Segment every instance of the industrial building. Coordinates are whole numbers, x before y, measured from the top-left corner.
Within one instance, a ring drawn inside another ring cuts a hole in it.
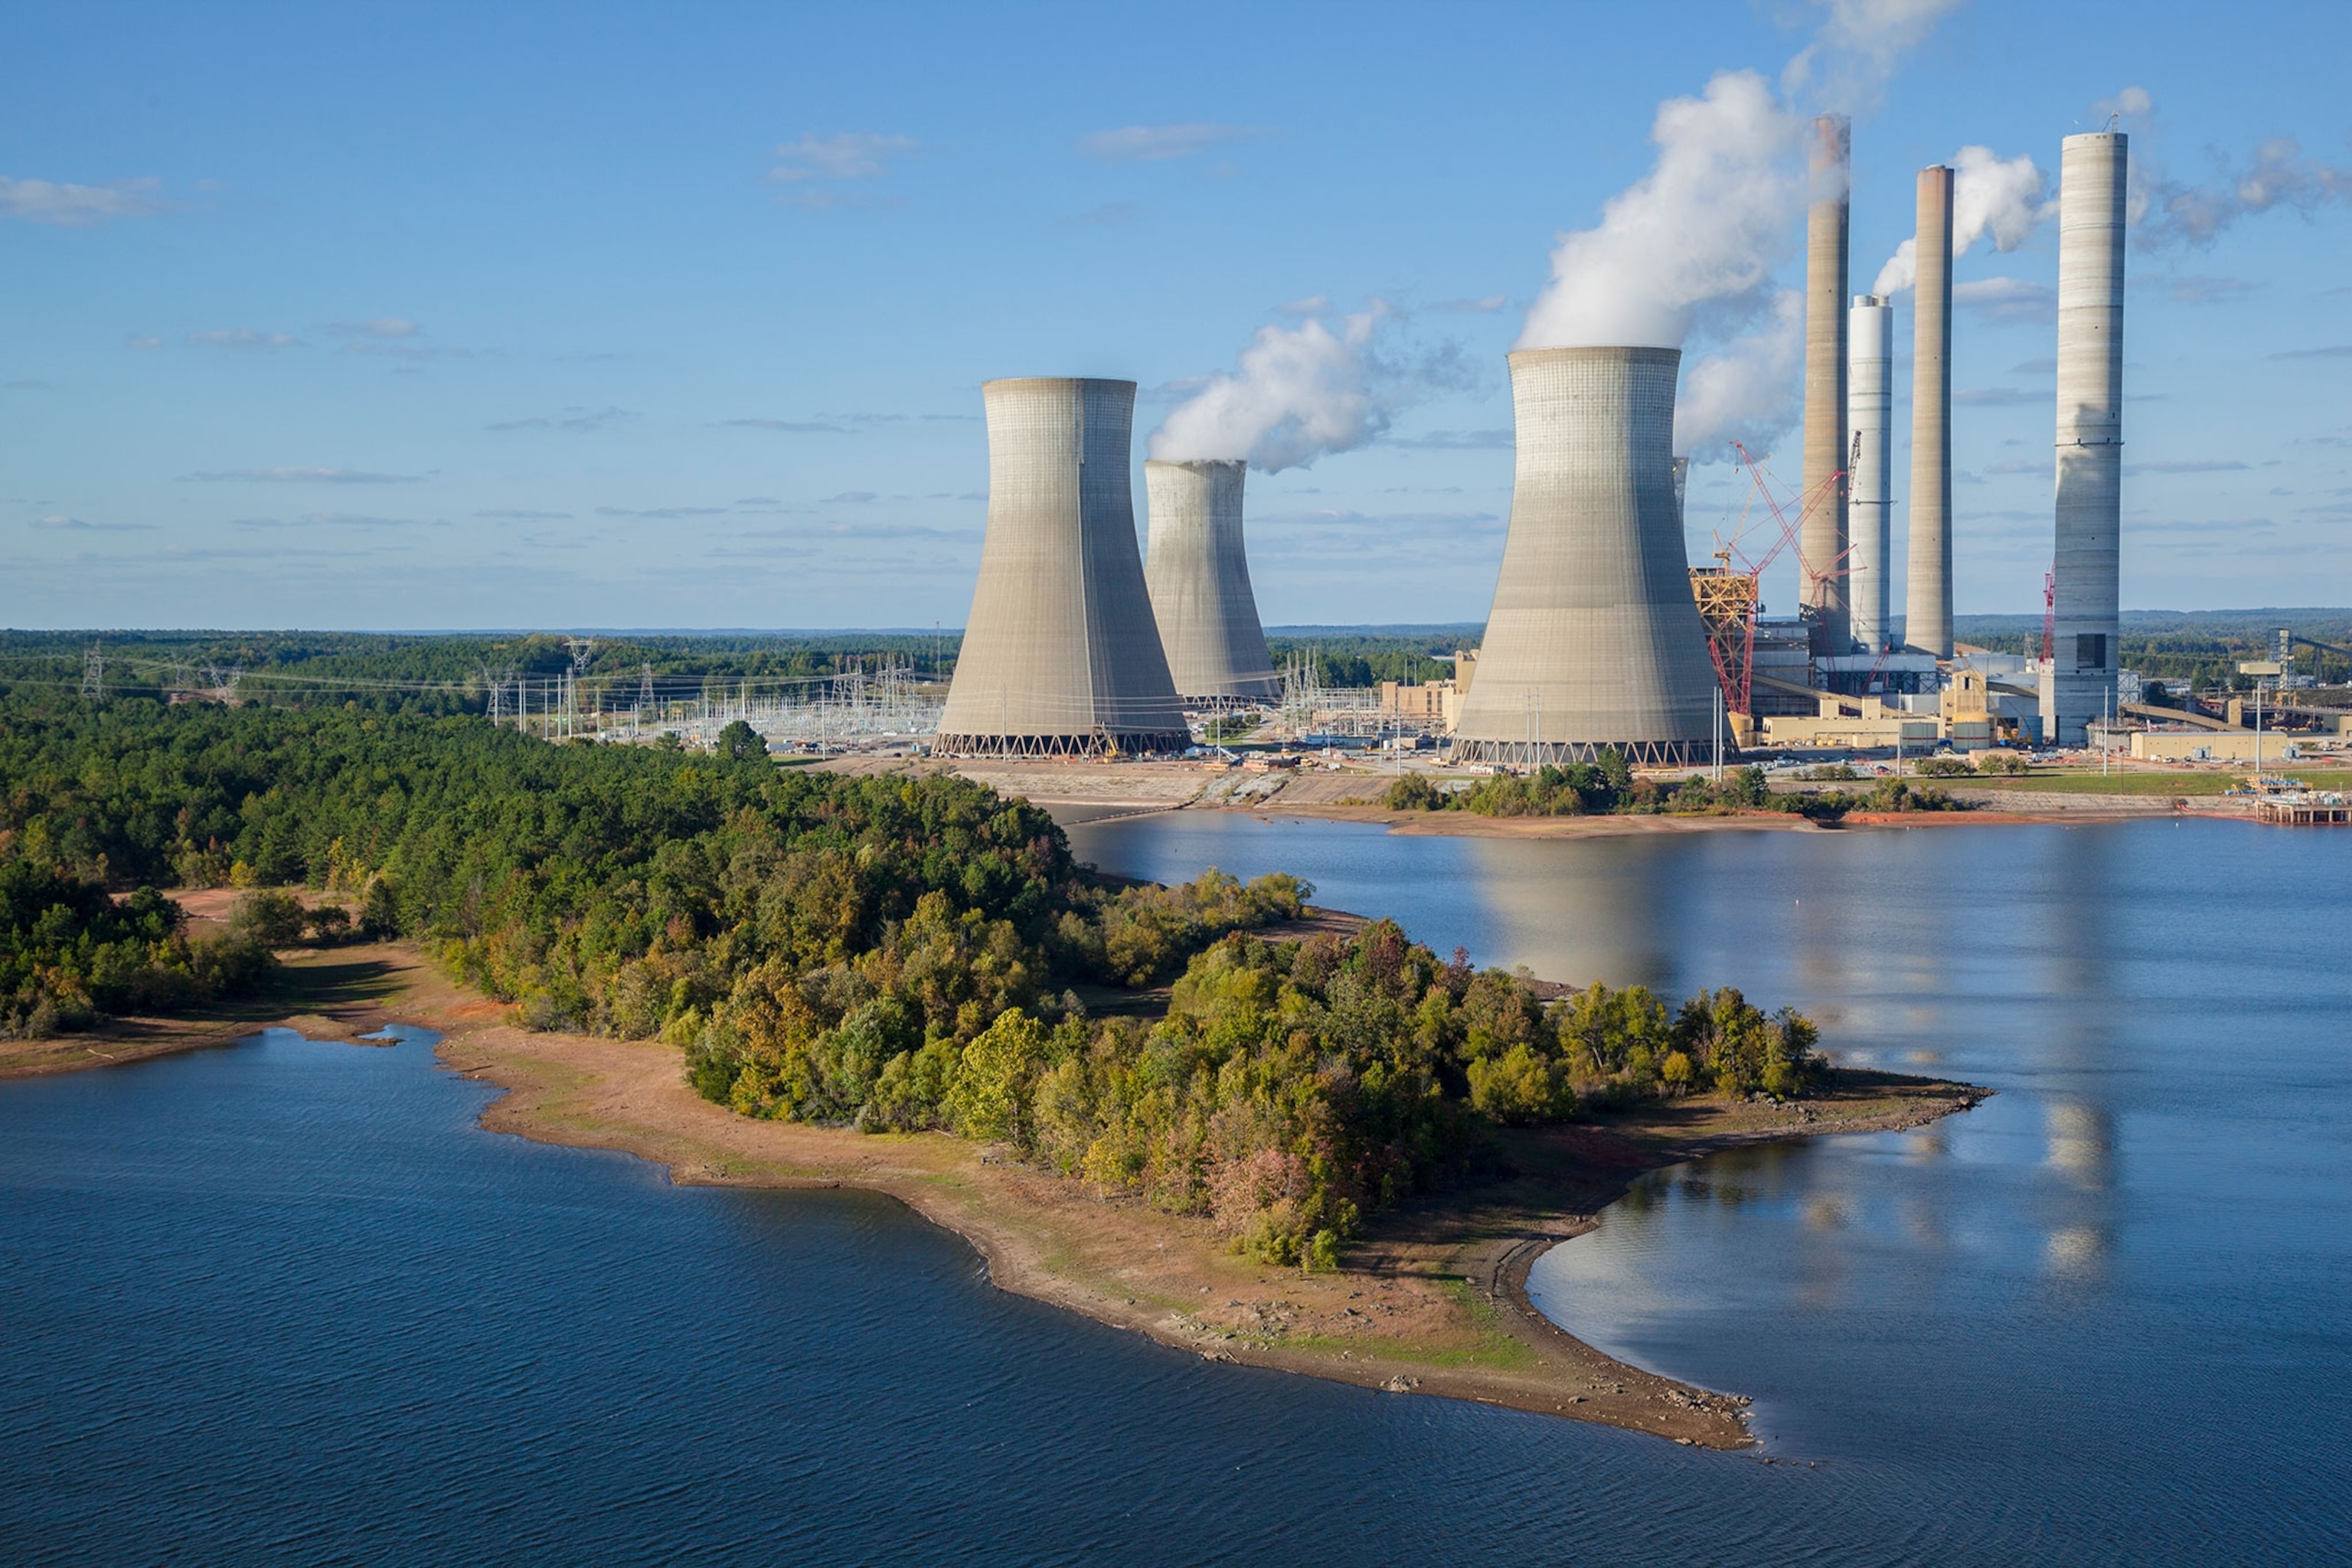
[[[1148,588],[1158,631],[1175,689],[1188,707],[1207,708],[1265,700],[1278,696],[1282,686],[1272,666],[1251,586],[1244,535],[1244,495],[1246,464],[1242,460],[1151,461],[1144,465],[1149,513]]]
[[[976,756],[1081,756],[1178,752],[1191,743],[1189,731],[1168,668],[1137,548],[1130,481],[1134,382],[1097,379],[1022,378],[991,381],[982,386],[990,464],[987,522],[977,588],[935,748],[940,754]]]
[[[1579,347],[1517,351],[1509,356],[1516,430],[1515,487],[1504,558],[1474,684],[1464,700],[1454,747],[1457,759],[1522,766],[1594,759],[1612,747],[1635,763],[1687,766],[1710,757],[1716,736],[1717,686],[1687,572],[1671,447],[1679,350],[1648,347]]]
[[[1744,745],[1983,748],[2007,734],[2074,745],[2114,730],[2137,694],[2117,648],[2126,138],[2112,131],[2065,138],[2060,197],[2054,559],[2042,657],[1993,656],[1954,645],[1951,375],[1955,169],[1922,168],[1916,181],[1909,486],[1898,504],[1892,472],[1895,300],[1848,293],[1852,128],[1829,115],[1812,125],[1806,244],[1803,468],[1793,521],[1783,519],[1800,568],[1797,616],[1765,618],[1757,565],[1689,567],[1682,540],[1688,463],[1670,451],[1681,351],[1659,347],[1544,347],[1509,355],[1517,443],[1511,518],[1483,648],[1457,654],[1456,679],[1358,693],[1368,719],[1453,732],[1457,760],[1516,767],[1593,759],[1612,748],[1638,764],[1688,767]],[[1031,378],[986,384],[991,500],[981,576],[939,743],[950,755],[1091,755],[1177,751],[1190,740],[1183,710],[1300,701],[1273,669],[1249,575],[1243,521],[1244,461],[1153,461],[1143,465],[1150,508],[1149,571],[1136,550],[1129,476],[1132,383]],[[1898,621],[1894,552],[1897,504],[1904,508],[1907,561]],[[2172,742],[2150,737],[2149,754],[2172,754]]]

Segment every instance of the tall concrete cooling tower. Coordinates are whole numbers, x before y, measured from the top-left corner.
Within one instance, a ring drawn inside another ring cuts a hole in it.
[[[1690,584],[1671,452],[1679,350],[1644,347],[1530,349],[1508,355],[1517,437],[1513,505],[1504,559],[1480,659],[1454,734],[1457,759],[1522,766],[1592,759],[1612,746],[1635,763],[1688,766],[1709,757],[1714,740],[1715,677]]]
[[[1244,537],[1244,493],[1246,466],[1242,460],[1151,461],[1144,465],[1149,510],[1149,553],[1146,573],[1152,609],[1175,689],[1187,704],[1202,706],[1268,699],[1280,694],[1252,592]]]
[[[2053,671],[2046,688],[2045,731],[2063,744],[2083,743],[2089,724],[2113,701],[2117,664],[2123,313],[2127,137],[2109,131],[2064,138],[2061,170],[2058,312]]]
[[[1855,296],[1850,313],[1850,451],[1852,455],[1849,593],[1853,643],[1873,655],[1885,650],[1890,638],[1891,490],[1891,366],[1894,310],[1885,296]]]
[[[1908,511],[1907,599],[1905,633],[1906,647],[1947,659],[1953,655],[1950,438],[1951,277],[1954,169],[1940,164],[1921,170],[1917,178],[1913,422]]]
[[[1811,190],[1807,235],[1805,404],[1802,477],[1803,497],[1799,542],[1803,605],[1814,618],[1820,645],[1831,655],[1846,655],[1853,642],[1846,574],[1849,542],[1846,486],[1829,479],[1848,468],[1847,387],[1848,354],[1847,331],[1851,160],[1849,121],[1841,115],[1817,118],[1810,160]]]
[[[1136,543],[1129,479],[1134,383],[1095,379],[1024,378],[992,381],[982,385],[990,452],[990,500],[978,585],[936,746],[942,755],[1046,756],[1179,751],[1191,743],[1154,622]]]

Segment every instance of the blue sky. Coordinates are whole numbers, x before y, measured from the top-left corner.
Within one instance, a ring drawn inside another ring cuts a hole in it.
[[[1733,2],[1684,6],[969,7],[69,6],[17,16],[0,102],[0,529],[12,543],[0,622],[17,626],[955,626],[967,612],[985,512],[979,382],[1013,374],[1118,375],[1141,384],[1137,448],[1193,380],[1228,369],[1256,330],[1384,306],[1385,429],[1367,444],[1250,481],[1253,566],[1269,624],[1482,618],[1509,511],[1507,352],[1547,276],[1550,247],[1650,168],[1657,106],[1741,68],[1774,79],[1826,24],[1817,5]],[[2019,5],[1960,4],[1855,108],[1854,289],[1910,230],[1913,172],[1972,142],[2056,170],[2059,142],[2126,87],[2150,94],[2134,154],[2178,184],[2225,189],[2266,142],[2296,139],[2293,199],[2130,257],[2124,602],[2128,608],[2352,604],[2352,114],[2340,89],[2352,16],[2342,5]],[[2046,224],[2015,252],[1964,257],[1960,280],[2012,279],[2007,309],[1964,308],[1955,331],[1958,610],[2035,611],[2049,556],[2054,232]],[[1732,469],[1710,467],[1692,492],[1693,553],[1737,510]],[[1786,565],[1766,582],[1773,610],[1794,607]],[[1777,275],[1798,277],[1792,228]]]

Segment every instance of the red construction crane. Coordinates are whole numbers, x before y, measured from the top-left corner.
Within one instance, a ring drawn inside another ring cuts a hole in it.
[[[1751,478],[1753,494],[1742,501],[1740,524],[1730,541],[1722,542],[1714,554],[1723,564],[1715,581],[1745,582],[1745,591],[1714,597],[1716,605],[1701,606],[1708,635],[1708,646],[1729,712],[1752,713],[1752,665],[1756,619],[1761,609],[1760,576],[1784,549],[1798,545],[1800,561],[1813,588],[1830,577],[1845,575],[1843,559],[1832,563],[1829,573],[1817,572],[1802,560],[1798,521],[1791,519],[1771,489],[1767,470],[1740,442],[1729,443]],[[1760,558],[1751,560],[1739,548],[1739,542],[1748,532],[1751,507],[1760,498],[1775,526],[1775,536]],[[1805,494],[1797,509],[1798,519],[1845,480],[1847,471],[1839,469]],[[1737,622],[1726,621],[1726,612],[1736,615]],[[1702,571],[1694,577],[1711,575]]]
[[[2046,665],[2054,658],[2054,563],[2053,568],[2045,574],[2045,611],[2041,647],[2041,658]]]

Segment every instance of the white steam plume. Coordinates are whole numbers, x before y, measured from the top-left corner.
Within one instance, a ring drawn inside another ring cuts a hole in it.
[[[1685,365],[1676,406],[1674,451],[1686,455],[1695,466],[1735,460],[1728,443],[1736,439],[1760,454],[1793,427],[1801,415],[1801,375],[1804,353],[1804,311],[1801,292],[1788,289],[1778,293],[1769,323]]]
[[[1395,316],[1377,300],[1367,310],[1341,317],[1336,332],[1318,315],[1291,327],[1263,326],[1240,354],[1234,372],[1212,377],[1167,417],[1150,441],[1150,457],[1160,460],[1245,459],[1261,473],[1309,465],[1319,457],[1349,450],[1374,440],[1387,430],[1395,413],[1421,389],[1461,386],[1465,376],[1458,353],[1450,343],[1416,360],[1391,361],[1378,353],[1374,339]]]
[[[1953,254],[1956,258],[1990,234],[1996,252],[2011,252],[2022,245],[2041,222],[2057,210],[2048,195],[2048,177],[2027,154],[2003,160],[1985,146],[1964,146],[1954,157]],[[1871,292],[1885,295],[1909,290],[1916,284],[1916,239],[1905,239],[1879,273]]]
[[[2240,219],[2282,207],[2306,213],[2334,202],[2352,202],[2352,168],[2326,164],[2304,157],[2299,143],[2291,138],[2278,138],[2263,142],[2241,170],[2227,169],[2213,182],[2197,185],[2154,177],[2147,191],[2148,217],[2139,223],[2139,244],[2149,249],[2173,244],[2205,246]]]
[[[2160,135],[2154,99],[2144,88],[2128,87],[2093,106],[2097,116],[2114,118],[2134,135],[2127,179],[2126,220],[2141,249],[2207,245],[2240,220],[2280,208],[2309,213],[2335,202],[2352,204],[2352,166],[2334,165],[2305,157],[2297,141],[2284,136],[2263,142],[2241,165],[2216,155],[2217,176],[2202,184],[2168,178],[2158,146]]]
[[[1756,72],[1717,73],[1700,98],[1676,98],[1660,105],[1652,132],[1660,153],[1651,173],[1606,204],[1600,227],[1562,236],[1552,255],[1552,279],[1529,311],[1517,347],[1681,346],[1700,310],[1721,301],[1752,312],[1782,250],[1804,194],[1804,183],[1787,166],[1801,126]]]
[[[1922,43],[1944,16],[1960,6],[1964,0],[1811,0],[1823,17],[1815,41],[1788,63],[1782,73],[1781,86],[1790,98],[1806,97],[1824,108],[1852,113],[1874,109],[1901,59]]]

